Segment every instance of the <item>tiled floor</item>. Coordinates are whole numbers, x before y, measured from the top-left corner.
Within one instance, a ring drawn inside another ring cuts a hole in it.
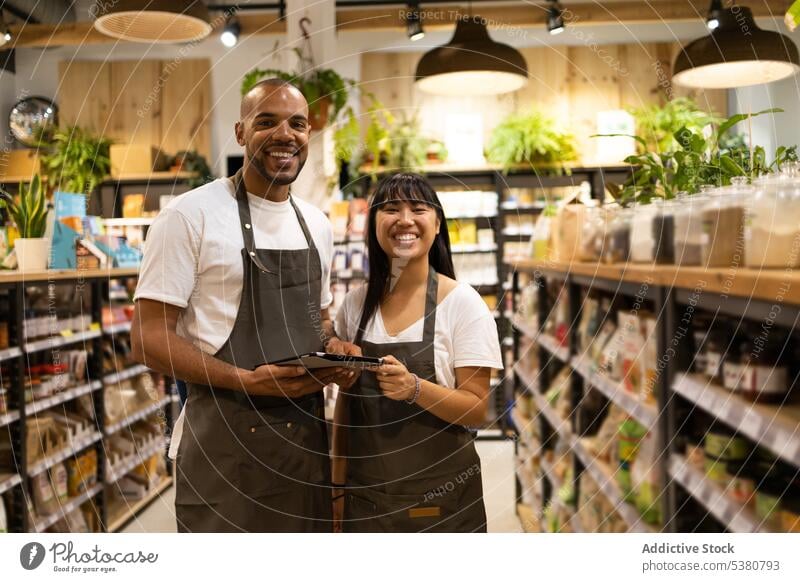
[[[485,505],[487,510],[489,532],[521,532],[522,528],[515,513],[514,496],[513,444],[509,441],[479,441],[476,445],[481,458]],[[167,490],[122,531],[126,533],[159,532],[175,532],[174,501],[175,489],[172,487]]]

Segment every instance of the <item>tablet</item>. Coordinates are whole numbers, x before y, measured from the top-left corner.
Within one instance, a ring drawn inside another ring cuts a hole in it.
[[[340,367],[360,369],[368,369],[383,365],[383,359],[381,358],[333,354],[322,352],[313,352],[272,362],[270,362],[270,365],[302,366],[308,369],[314,369],[332,367]]]

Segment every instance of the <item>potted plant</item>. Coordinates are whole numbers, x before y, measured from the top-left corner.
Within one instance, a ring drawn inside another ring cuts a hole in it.
[[[289,72],[278,69],[253,69],[244,76],[240,93],[244,95],[262,79],[275,77],[290,83],[297,87],[305,97],[309,105],[309,123],[312,130],[319,130],[324,128],[330,121],[335,120],[340,111],[344,108],[348,98],[348,90],[356,84],[351,80],[345,79],[332,69],[322,68],[316,68],[311,61],[306,72]],[[309,63],[300,49],[294,49],[301,63]]]
[[[205,158],[195,150],[190,151],[179,151],[172,159],[170,165],[172,171],[179,172],[187,172],[193,175],[187,181],[189,188],[195,188],[212,181],[215,179],[214,175]]]
[[[723,121],[713,113],[708,113],[702,110],[692,99],[685,97],[670,100],[663,106],[655,104],[630,109],[629,113],[634,117],[636,125],[636,135],[645,143],[639,142],[642,151],[648,151],[658,153],[665,153],[680,149],[680,145],[674,138],[675,133],[684,128],[694,132],[699,132],[710,124],[717,124]]]
[[[42,167],[49,188],[65,192],[86,194],[88,200],[95,189],[110,173],[110,150],[111,140],[93,135],[79,127],[57,128],[41,138],[39,146],[42,152]]]
[[[41,177],[37,174],[33,178],[30,184],[20,183],[18,201],[7,192],[0,190],[0,207],[7,208],[11,217],[15,223],[20,235],[14,242],[19,270],[26,271],[43,270],[47,268],[48,256],[48,239],[44,238],[46,228],[47,206],[46,192],[42,185]]]
[[[523,113],[514,113],[503,120],[493,131],[488,144],[486,154],[488,160],[493,163],[500,164],[506,172],[515,166],[522,165],[547,169],[560,170],[566,163],[577,159],[577,151],[574,135],[559,128],[552,117],[535,109]]]

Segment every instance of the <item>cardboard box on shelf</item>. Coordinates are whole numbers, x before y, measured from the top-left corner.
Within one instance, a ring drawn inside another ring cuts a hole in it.
[[[111,176],[116,177],[132,174],[149,174],[156,171],[166,171],[168,164],[168,157],[160,150],[152,145],[132,144],[114,144],[110,145]]]

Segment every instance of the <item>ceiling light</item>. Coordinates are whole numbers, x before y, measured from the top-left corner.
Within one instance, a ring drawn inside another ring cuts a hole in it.
[[[790,38],[777,32],[765,31],[757,26],[748,7],[735,6],[722,9],[719,14],[719,26],[708,35],[691,42],[680,51],[673,66],[673,81],[679,84],[690,87],[712,89],[734,88],[773,82],[793,75],[800,71],[800,56],[797,48]]]
[[[556,35],[565,31],[565,25],[563,20],[562,11],[557,0],[550,0],[550,7],[548,8],[547,27],[548,32],[552,35]]]
[[[468,95],[488,95],[505,93],[517,90],[527,83],[528,71],[526,61],[520,52],[512,47],[492,40],[485,25],[486,20],[476,16],[458,18],[453,37],[447,44],[434,48],[423,55],[417,66],[415,80],[418,87],[425,92],[443,95],[463,96]]]
[[[181,43],[201,40],[212,32],[208,10],[205,4],[197,0],[115,0],[111,2],[103,0],[97,0],[93,14],[97,17],[94,23],[95,29],[108,36],[126,41],[148,43]]]
[[[418,2],[409,2],[407,8],[405,15],[407,34],[408,38],[412,41],[416,41],[421,39],[425,36],[419,11],[419,6]]]
[[[709,30],[715,30],[719,25],[719,20],[720,14],[722,10],[722,4],[721,0],[712,0],[709,9],[706,23]]]
[[[220,40],[225,47],[230,48],[234,47],[238,42],[241,31],[241,27],[239,21],[235,17],[228,19],[220,35]]]

